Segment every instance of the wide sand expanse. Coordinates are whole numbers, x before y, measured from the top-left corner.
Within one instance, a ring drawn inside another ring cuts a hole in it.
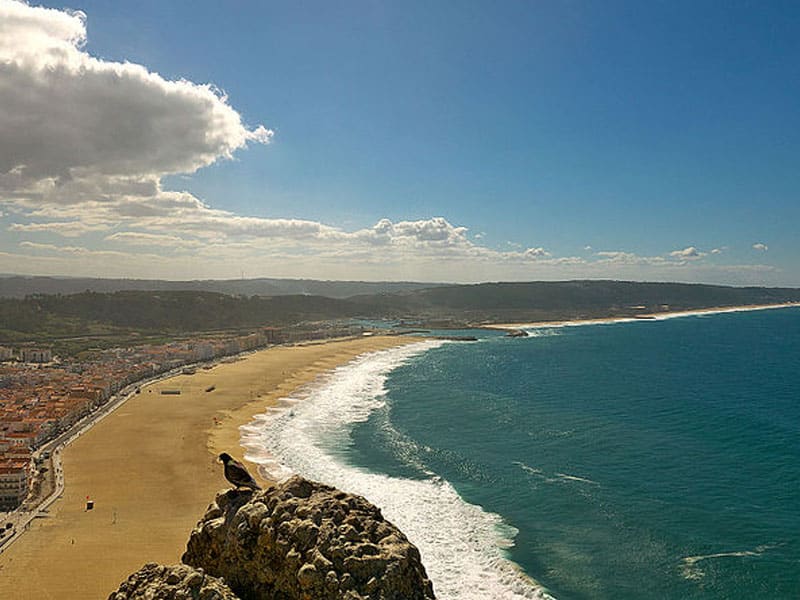
[[[191,531],[216,493],[227,486],[215,457],[224,450],[241,460],[238,429],[266,406],[316,378],[321,373],[345,363],[360,354],[414,341],[396,337],[374,337],[264,350],[236,361],[150,385],[64,450],[65,492],[44,517],[31,523],[31,530],[0,556],[0,598],[22,600],[105,598],[131,573],[147,562],[178,563]],[[94,510],[86,511],[86,496],[94,501]],[[161,395],[164,390],[181,390],[181,395]]]

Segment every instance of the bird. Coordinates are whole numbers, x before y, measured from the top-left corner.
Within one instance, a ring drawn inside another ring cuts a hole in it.
[[[225,478],[237,488],[244,487],[254,490],[260,490],[260,487],[241,462],[234,459],[228,454],[223,452],[217,457],[224,463],[224,472]]]

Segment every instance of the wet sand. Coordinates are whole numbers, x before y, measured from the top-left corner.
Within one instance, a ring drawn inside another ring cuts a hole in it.
[[[46,516],[32,521],[30,530],[0,556],[0,598],[22,600],[106,598],[128,575],[148,562],[179,563],[191,530],[217,492],[228,485],[215,458],[223,450],[242,460],[238,428],[273,402],[314,380],[318,376],[364,353],[419,340],[380,336],[376,337],[267,349],[227,364],[151,384],[70,445],[62,454],[66,483],[64,494],[49,510]],[[181,390],[181,395],[162,395],[160,390]],[[86,511],[87,495],[94,501],[94,510]]]

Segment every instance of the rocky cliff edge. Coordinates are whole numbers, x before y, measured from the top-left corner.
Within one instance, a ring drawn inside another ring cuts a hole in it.
[[[207,592],[207,599],[276,600],[312,599],[319,600],[434,600],[433,590],[416,548],[397,527],[384,519],[379,509],[361,497],[295,476],[274,487],[258,492],[230,490],[217,495],[215,501],[192,532],[182,562],[211,585],[222,584],[231,589],[216,588]],[[108,600],[134,600],[144,596],[131,594],[128,590],[143,589],[149,573],[153,581],[153,590],[165,590],[167,584],[158,583],[172,567],[149,565],[129,578]],[[158,595],[146,596],[159,599],[206,598],[189,590],[187,595]],[[201,579],[181,570],[181,583],[188,578],[196,583]],[[172,575],[173,587],[180,582]],[[167,570],[155,577],[158,568]],[[138,576],[135,587],[130,581]]]

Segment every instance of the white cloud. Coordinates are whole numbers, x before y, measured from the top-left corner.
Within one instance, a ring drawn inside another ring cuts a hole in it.
[[[441,217],[396,221],[381,218],[374,225],[350,231],[312,220],[247,216],[214,208],[188,192],[163,189],[163,176],[188,174],[217,161],[228,159],[249,143],[269,143],[273,133],[262,126],[248,127],[224,95],[212,85],[181,80],[170,81],[140,65],[103,60],[86,53],[86,14],[35,7],[13,0],[0,0],[0,201],[1,215],[15,215],[9,230],[23,235],[97,239],[96,232],[107,233],[101,242],[81,240],[64,246],[24,240],[16,252],[0,252],[0,271],[80,275],[158,277],[222,277],[231,275],[231,264],[247,263],[249,274],[266,276],[464,281],[588,277],[664,277],[700,268],[700,252],[691,247],[662,256],[644,257],[626,251],[600,252],[588,257],[556,257],[533,241],[510,242],[501,250],[480,245],[484,231],[468,238],[468,229]]]
[[[200,85],[185,80],[169,81],[139,65],[106,61],[91,56],[82,49],[86,39],[85,14],[29,6],[15,0],[0,0],[0,127],[0,197],[13,201],[69,203],[88,199],[108,201],[126,195],[153,194],[159,177],[166,174],[191,172],[231,155],[249,142],[268,142],[273,133],[261,126],[249,129],[243,125],[240,115],[228,104],[227,98],[211,85]]]
[[[388,278],[409,280],[467,282],[507,280],[555,280],[588,278],[725,283],[743,285],[781,284],[781,271],[770,265],[709,265],[702,262],[680,262],[659,257],[637,257],[634,253],[611,252],[595,261],[576,257],[540,258],[533,260],[520,252],[500,252],[477,246],[469,250],[450,250],[442,252],[405,251],[402,247],[346,244],[310,246],[276,245],[263,237],[239,242],[210,243],[178,253],[169,252],[169,245],[152,244],[153,250],[133,246],[131,251],[93,249],[76,245],[64,246],[23,242],[19,253],[0,252],[0,272],[34,273],[39,274],[182,279],[189,278],[238,278],[241,268],[246,268],[248,277],[268,276],[272,277],[383,280]]]
[[[649,260],[647,258],[638,256],[634,253],[621,251],[596,251],[596,256],[600,257],[600,262],[606,262],[622,264],[640,264]]]
[[[105,237],[106,241],[118,242],[126,245],[147,247],[154,246],[162,246],[174,248],[179,248],[183,247],[192,248],[198,248],[204,244],[198,240],[185,239],[177,236],[169,235],[127,231],[125,232],[117,232]]]
[[[435,217],[430,219],[413,221],[403,221],[394,223],[388,219],[381,219],[372,229],[359,231],[352,234],[357,238],[361,238],[376,244],[389,244],[407,246],[415,246],[444,248],[460,247],[464,248],[471,247],[472,243],[466,237],[467,229],[463,227],[455,227],[442,217]]]
[[[690,246],[685,248],[671,251],[664,255],[650,256],[643,256],[632,252],[622,251],[600,251],[595,253],[601,263],[624,265],[630,265],[649,266],[663,268],[682,267],[706,257],[707,253],[700,251],[695,246]]]
[[[711,254],[716,255],[722,254],[728,248],[723,246],[724,247],[715,248],[710,251]]]
[[[690,246],[683,249],[673,251],[668,254],[674,258],[684,260],[697,260],[706,256],[706,253],[700,252],[695,246]]]
[[[758,242],[759,243],[754,243],[752,246],[753,249],[757,251],[765,252],[768,250],[768,246],[764,243]]]
[[[594,254],[600,258],[596,262],[601,264],[612,265],[619,265],[645,267],[679,267],[686,264],[686,260],[672,260],[662,256],[642,256],[635,253],[623,251],[599,251]]]
[[[550,257],[552,254],[541,247],[537,247],[535,248],[529,248],[525,250],[524,255],[531,258],[537,258]]]
[[[51,244],[37,243],[24,241],[19,244],[22,247],[47,253],[55,253],[61,256],[68,255],[79,257],[97,257],[112,258],[125,257],[130,256],[125,253],[115,251],[101,250],[95,250],[78,246],[60,246]]]
[[[7,228],[11,231],[22,232],[42,232],[53,233],[65,237],[79,237],[89,232],[102,231],[108,230],[110,226],[102,223],[94,224],[77,221],[66,221],[64,222],[47,222],[23,224],[17,223],[13,223]]]

